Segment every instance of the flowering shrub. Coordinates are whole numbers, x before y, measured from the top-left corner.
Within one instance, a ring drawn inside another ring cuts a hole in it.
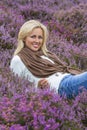
[[[57,54],[61,59],[62,60],[66,62],[70,65],[74,67],[78,67],[83,70],[87,69],[87,54],[86,47],[87,49],[87,44],[83,44],[79,45],[78,46],[73,43],[73,41],[68,41],[61,36],[62,37],[57,36],[60,34],[53,32],[50,36],[48,43],[47,42],[48,49]],[[54,35],[56,36],[52,38],[53,35]]]
[[[87,9],[87,4],[80,4],[79,6],[75,6],[74,8],[74,6],[70,9],[69,9],[66,11],[60,10],[59,14],[57,14],[58,16],[58,18],[60,22],[61,23],[65,26],[68,31],[72,34],[70,38],[71,39],[74,41],[74,45],[76,43],[82,44],[80,43],[87,43],[87,14],[86,7]],[[68,38],[69,41],[69,37],[65,37]]]
[[[56,130],[60,129],[65,130],[73,128],[73,129],[80,130],[86,127],[87,111],[86,112],[87,100],[87,93],[86,91],[78,95],[75,100],[73,98],[72,101],[65,100],[67,99],[63,97],[62,98],[57,94],[52,91],[49,91],[49,89],[42,90],[38,89],[37,90],[33,88],[32,84],[28,83],[30,82],[26,80],[22,80],[21,78],[15,77],[12,73],[7,70],[5,70],[0,73],[0,81],[2,81],[0,85],[0,98],[0,118],[1,128],[8,129],[12,129],[12,128],[16,129],[17,128],[20,130],[24,129],[25,130],[31,129],[34,130],[39,130],[46,129],[51,130],[55,129]],[[6,75],[4,75],[4,72],[7,71]]]
[[[87,69],[87,63],[85,59],[87,54],[86,50],[87,46],[87,30],[86,32],[87,25],[86,10],[86,6],[87,0],[80,1],[82,0],[71,0],[73,1],[68,0],[64,1],[56,0],[18,0],[12,1],[14,0],[4,0],[0,2],[0,15],[1,13],[0,22],[0,129],[3,130],[81,130],[87,128],[87,90],[84,91],[72,100],[67,100],[66,97],[61,97],[52,90],[46,89],[42,90],[34,88],[34,84],[24,79],[20,78],[16,75],[16,76],[10,71],[9,67],[11,58],[12,58],[14,50],[17,44],[17,37],[20,26],[26,21],[30,19],[38,19],[44,23],[49,28],[50,32],[49,40],[47,44],[48,49],[60,56],[62,60],[75,67],[79,67],[82,69]],[[79,3],[83,3],[82,5]]]
[[[14,10],[8,8],[4,5],[2,5],[0,11],[1,16],[0,19],[0,47],[4,49],[4,50],[7,49],[11,49],[15,47],[15,43],[17,42],[16,38],[18,33],[18,31],[20,27],[23,23],[24,21],[21,15],[17,14]]]

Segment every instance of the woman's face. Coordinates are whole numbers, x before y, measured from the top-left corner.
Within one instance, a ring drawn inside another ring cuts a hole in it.
[[[43,32],[41,28],[37,28],[33,29],[33,31],[29,34],[30,35],[25,38],[25,45],[30,49],[34,51],[38,51],[41,47],[43,43],[43,38],[44,38],[43,36]]]

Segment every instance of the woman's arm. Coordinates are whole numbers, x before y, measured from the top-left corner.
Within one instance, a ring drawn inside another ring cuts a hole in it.
[[[20,77],[23,77],[24,75],[24,69],[25,67],[19,56],[18,57],[17,55],[13,57],[10,64],[10,69],[16,74]]]

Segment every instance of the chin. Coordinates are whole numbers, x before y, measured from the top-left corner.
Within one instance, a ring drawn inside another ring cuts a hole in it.
[[[31,49],[34,51],[38,51],[40,49]]]
[[[38,51],[40,49],[38,48],[33,48],[33,51]]]

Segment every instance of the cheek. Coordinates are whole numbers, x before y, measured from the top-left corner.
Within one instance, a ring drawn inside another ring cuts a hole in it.
[[[30,42],[29,38],[27,38],[26,37],[25,42],[26,45],[30,44]]]

